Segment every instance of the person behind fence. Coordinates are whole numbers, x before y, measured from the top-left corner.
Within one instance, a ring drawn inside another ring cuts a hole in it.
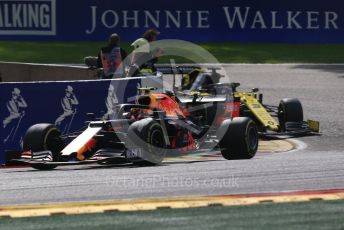
[[[128,76],[135,76],[140,75],[151,74],[156,71],[154,64],[157,63],[158,59],[162,54],[162,50],[158,47],[152,47],[151,43],[155,41],[160,32],[154,29],[149,29],[144,33],[142,37],[134,41],[131,45],[134,49],[131,59],[131,64],[129,70]]]
[[[108,79],[110,79],[114,77],[123,77],[124,75],[125,63],[123,63],[122,67],[121,65],[123,61],[127,56],[127,54],[124,49],[122,49],[119,45],[120,41],[120,37],[118,34],[114,33],[110,35],[107,46],[102,48],[101,49],[98,55],[97,66],[97,68],[103,68],[103,78]]]

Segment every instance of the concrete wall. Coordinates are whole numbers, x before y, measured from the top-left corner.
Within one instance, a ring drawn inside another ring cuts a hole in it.
[[[0,62],[0,77],[2,82],[16,82],[39,81],[53,81],[76,80],[86,80],[97,79],[97,70],[93,70],[89,69],[85,66],[69,66],[63,65],[41,64],[22,63],[4,62]]]

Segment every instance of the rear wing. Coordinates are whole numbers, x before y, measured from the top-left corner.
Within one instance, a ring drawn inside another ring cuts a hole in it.
[[[157,70],[158,71],[164,74],[186,74],[191,72],[192,70],[197,69],[211,70],[213,71],[222,69],[220,67],[212,66],[194,65],[189,64],[181,65],[163,64],[156,64],[155,67]]]
[[[197,65],[180,65],[162,64],[156,64],[155,66],[157,70],[158,71],[164,74],[186,74],[190,72],[194,69],[197,68],[201,68],[201,66]]]

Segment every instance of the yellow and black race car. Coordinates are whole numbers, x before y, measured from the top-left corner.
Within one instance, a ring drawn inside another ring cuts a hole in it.
[[[241,83],[220,83],[220,78],[223,76],[215,71],[220,68],[212,67],[203,68],[192,66],[175,67],[174,73],[182,73],[181,87],[175,87],[175,91],[184,96],[182,100],[184,103],[192,100],[199,103],[203,101],[205,103],[217,100],[222,100],[226,111],[231,113],[231,117],[250,117],[256,124],[261,135],[272,135],[276,134],[281,135],[295,135],[314,134],[320,132],[320,126],[318,121],[310,120],[304,121],[303,110],[300,100],[296,98],[285,98],[281,100],[278,106],[267,105],[263,103],[263,95],[257,87],[248,92],[238,91],[237,89]],[[165,71],[169,68],[165,67]]]

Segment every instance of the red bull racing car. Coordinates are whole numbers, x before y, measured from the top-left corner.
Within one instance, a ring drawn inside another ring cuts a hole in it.
[[[201,92],[191,93],[182,100],[172,92],[168,91],[161,93],[151,93],[156,88],[140,88],[135,104],[119,104],[113,118],[108,120],[94,120],[87,122],[87,126],[83,131],[63,136],[56,126],[51,124],[35,124],[27,130],[23,143],[23,152],[21,158],[15,161],[30,165],[34,168],[42,170],[47,170],[63,165],[86,164],[97,163],[101,164],[114,163],[133,163],[139,165],[161,164],[165,156],[177,156],[183,154],[187,154],[197,151],[210,151],[214,149],[220,150],[224,159],[249,159],[255,156],[258,146],[258,132],[255,122],[249,117],[234,117],[232,112],[228,109],[229,103],[226,99],[226,95],[217,95],[213,97],[208,96],[204,99]]]

